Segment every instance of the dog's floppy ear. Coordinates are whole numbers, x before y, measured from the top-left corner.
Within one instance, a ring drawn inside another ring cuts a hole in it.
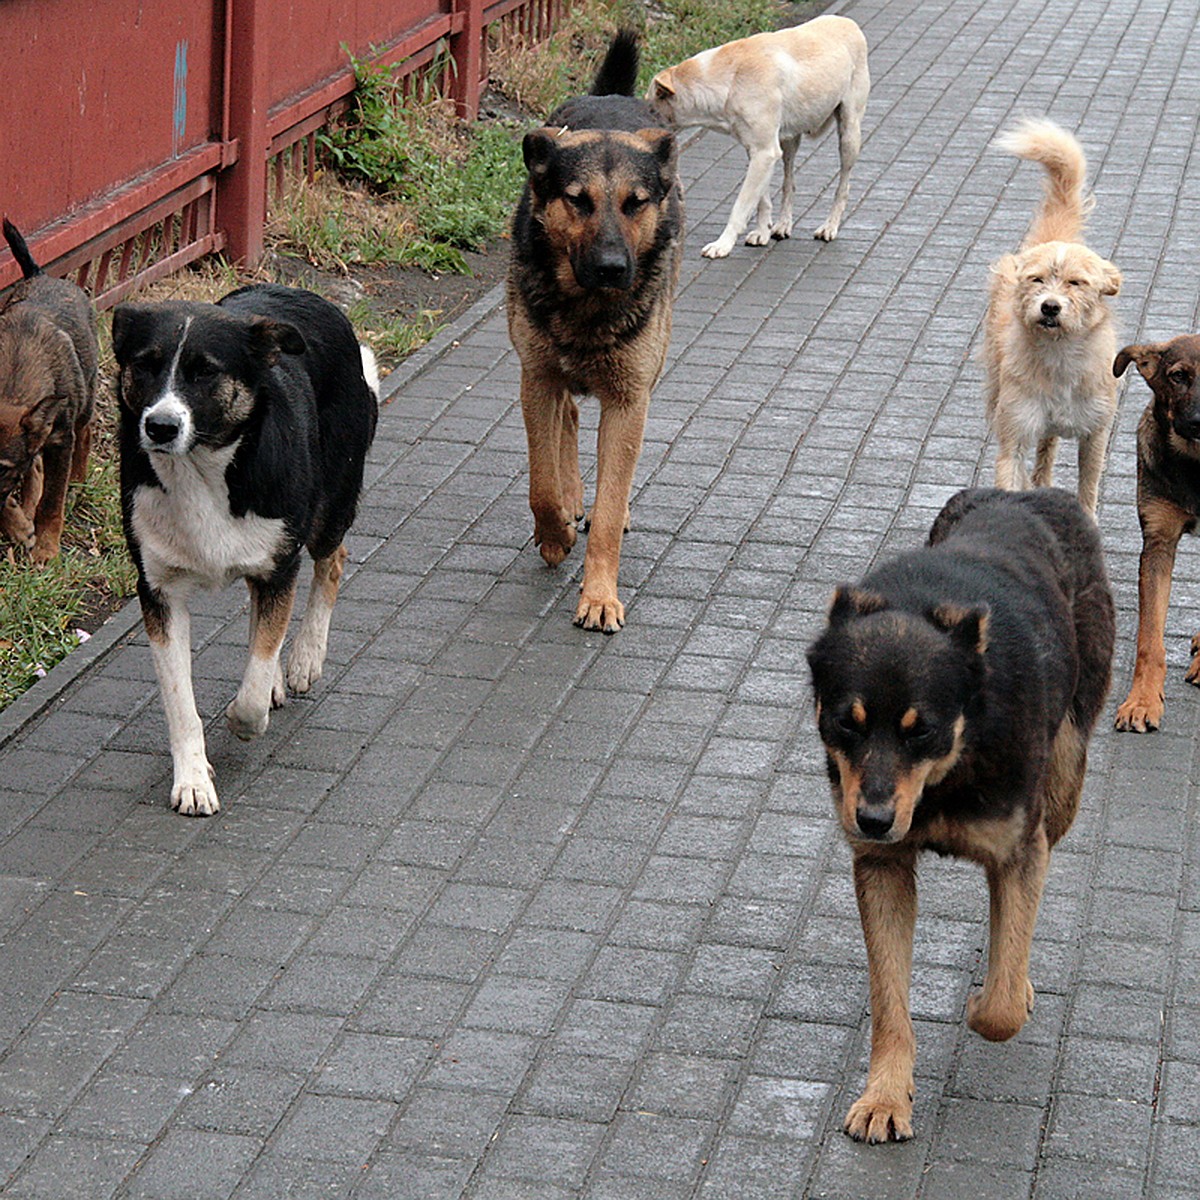
[[[1139,371],[1146,380],[1150,381],[1157,372],[1159,360],[1165,348],[1165,343],[1131,344],[1121,349],[1115,358],[1112,369],[1115,376],[1119,377],[1123,375],[1131,362],[1135,363]]]
[[[557,131],[546,126],[529,132],[525,135],[522,145],[523,160],[532,182],[544,179],[548,174],[557,156]]]
[[[113,349],[118,363],[125,363],[128,359],[133,339],[138,336],[137,331],[144,328],[153,316],[154,310],[147,306],[129,303],[123,303],[116,306],[113,311],[111,328]]]
[[[1100,295],[1118,295],[1123,280],[1120,270],[1112,263],[1106,260],[1101,260],[1099,264],[1101,274]]]
[[[836,589],[830,605],[829,620],[831,624],[842,622],[856,616],[866,616],[886,609],[888,605],[884,596],[856,586],[848,585],[840,585]]]
[[[934,607],[928,614],[930,620],[936,627],[949,634],[954,642],[969,653],[983,654],[987,648],[990,611],[986,604],[971,608],[948,603]]]
[[[255,315],[249,322],[249,337],[252,351],[269,365],[274,365],[282,354],[299,355],[305,352],[306,344],[300,332],[291,324]]]

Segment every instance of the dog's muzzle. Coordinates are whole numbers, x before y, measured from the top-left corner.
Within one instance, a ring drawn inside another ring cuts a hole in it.
[[[139,427],[140,443],[143,450],[178,455],[185,454],[190,449],[192,440],[192,422],[190,413],[184,405],[172,400],[162,400],[147,409],[142,414]]]
[[[1046,300],[1041,304],[1038,324],[1047,329],[1054,329],[1059,328],[1062,306],[1058,301]]]

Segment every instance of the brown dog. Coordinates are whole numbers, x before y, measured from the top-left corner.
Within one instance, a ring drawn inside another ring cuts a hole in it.
[[[623,32],[614,39],[589,96],[570,101],[524,139],[523,154],[530,177],[514,216],[507,291],[509,332],[522,363],[521,402],[528,440],[534,537],[548,566],[558,566],[572,548],[585,515],[578,457],[578,409],[573,395],[592,393],[600,402],[596,497],[591,515],[581,595],[573,622],[583,628],[615,633],[624,623],[624,607],[618,597],[618,569],[623,532],[628,529],[630,489],[641,447],[651,390],[663,369],[670,335],[673,295],[679,272],[683,223],[674,138],[645,103],[630,96],[637,72],[636,36]]]
[[[19,231],[6,219],[3,233],[25,277],[0,305],[0,496],[3,500],[0,531],[10,541],[30,551],[35,566],[43,566],[59,554],[68,482],[85,479],[98,370],[98,352],[93,309],[86,295],[74,284],[45,275],[34,261]]]
[[[1137,505],[1143,540],[1139,566],[1139,618],[1134,676],[1129,694],[1117,711],[1115,723],[1117,730],[1143,732],[1157,730],[1163,715],[1166,666],[1164,632],[1176,549],[1182,534],[1194,532],[1200,512],[1200,335],[1183,335],[1166,342],[1128,345],[1117,354],[1113,366],[1114,375],[1121,376],[1132,361],[1151,388],[1154,396],[1141,417],[1138,428]],[[1200,638],[1199,634],[1191,640],[1191,662],[1184,678],[1200,686]]]

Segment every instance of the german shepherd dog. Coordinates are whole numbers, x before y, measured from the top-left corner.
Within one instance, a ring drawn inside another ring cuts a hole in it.
[[[0,302],[0,533],[10,542],[29,551],[34,567],[43,567],[59,554],[69,482],[84,481],[90,449],[99,357],[95,316],[90,299],[76,284],[44,274],[17,228],[5,219],[2,230],[24,277]]]
[[[1164,633],[1176,550],[1182,534],[1194,532],[1200,513],[1200,335],[1183,335],[1166,342],[1128,345],[1116,355],[1112,373],[1120,377],[1133,362],[1154,393],[1140,420],[1138,429],[1137,506],[1143,541],[1139,565],[1139,618],[1134,675],[1130,692],[1116,712],[1115,727],[1123,731],[1149,732],[1158,729],[1163,716],[1166,663]],[[1200,637],[1199,633],[1191,640],[1191,661],[1185,676],[1187,681],[1200,686]]]
[[[1054,488],[1021,493],[975,488],[956,494],[936,518],[926,547],[907,553],[835,592],[827,627],[809,651],[817,714],[835,804],[852,851],[854,880],[869,964],[872,1037],[867,1088],[848,1111],[843,1127],[852,1138],[873,1143],[911,1138],[915,1040],[908,1004],[916,904],[915,866],[921,849],[970,858],[985,867],[990,891],[990,938],[986,981],[966,1006],[969,1026],[988,1040],[1007,1040],[1021,1029],[1034,1002],[1027,961],[1051,848],[1069,828],[1077,811],[1086,765],[1088,739],[1108,691],[1114,636],[1113,608],[1096,527],[1075,498]]]
[[[585,517],[578,454],[578,408],[573,396],[592,393],[600,402],[596,488],[575,625],[614,634],[625,622],[624,607],[618,597],[618,569],[623,532],[628,529],[630,489],[641,448],[650,395],[665,363],[682,248],[683,212],[674,137],[645,102],[632,98],[638,63],[636,34],[622,30],[614,39],[588,96],[569,100],[523,140],[523,157],[530,176],[514,214],[507,291],[509,332],[522,364],[521,404],[528,440],[534,539],[547,565],[558,566],[570,551]]]
[[[286,696],[280,652],[290,619],[303,549],[314,559],[312,586],[302,624],[288,656],[287,685],[295,693],[306,693],[322,674],[329,626],[347,554],[342,541],[354,518],[368,450],[377,422],[378,378],[371,350],[359,345],[350,322],[338,308],[310,292],[265,284],[242,287],[213,304],[182,302],[119,305],[111,327],[118,370],[122,502],[126,539],[138,573],[137,588],[166,714],[174,771],[171,806],[184,815],[209,815],[220,809],[191,681],[189,597],[196,589],[217,589],[244,577],[250,592],[250,653],[240,689],[226,711],[229,728],[246,740],[266,732],[270,710],[283,704]]]

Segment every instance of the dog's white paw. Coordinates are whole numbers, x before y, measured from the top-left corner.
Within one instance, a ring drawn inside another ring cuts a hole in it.
[[[269,709],[261,709],[245,704],[239,696],[230,703],[226,710],[227,723],[231,732],[241,740],[251,740],[265,733],[269,724]]]
[[[771,229],[770,234],[771,238],[778,240],[783,240],[791,238],[793,227],[793,222],[789,220],[777,222]]]
[[[837,236],[841,224],[837,222],[827,222],[814,232],[814,239],[828,242],[834,240]]]
[[[745,237],[745,244],[751,246],[764,246],[768,244],[771,236],[769,231],[755,229]]]
[[[298,694],[307,693],[310,689],[322,676],[325,655],[324,648],[312,644],[303,639],[299,639],[293,645],[288,655],[287,682],[291,692]]]
[[[722,238],[706,245],[701,252],[702,256],[708,258],[723,258],[728,256],[733,246],[733,240],[728,240]]]
[[[277,659],[271,697],[271,709],[277,709],[283,707],[286,702],[287,692],[285,685],[282,662]]]
[[[213,781],[213,769],[206,760],[200,770],[190,770],[176,776],[171,795],[171,807],[184,816],[209,816],[219,811],[220,805]]]

